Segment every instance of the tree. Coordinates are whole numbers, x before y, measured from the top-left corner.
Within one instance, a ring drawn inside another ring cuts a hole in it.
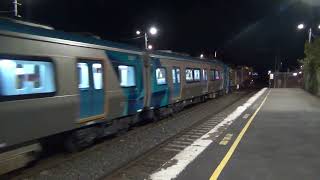
[[[317,38],[313,43],[305,45],[305,53],[306,57],[303,61],[304,71],[305,77],[304,75],[305,83],[305,88],[312,93],[316,94],[320,93],[319,91],[320,87],[320,38]]]

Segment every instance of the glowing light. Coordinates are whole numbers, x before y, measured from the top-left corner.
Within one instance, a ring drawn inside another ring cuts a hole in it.
[[[305,28],[305,25],[303,24],[300,24],[296,27],[300,30]]]
[[[150,33],[150,34],[154,35],[157,34],[158,31],[157,28],[153,27],[151,27],[149,31]]]
[[[151,50],[153,49],[153,46],[152,45],[148,45],[148,49]]]
[[[204,57],[203,53],[202,55],[201,53],[200,58],[203,59]]]
[[[318,29],[320,29],[320,25],[319,23]]]
[[[142,34],[141,33],[141,31],[137,30],[136,33],[138,35]]]
[[[297,76],[299,74],[297,73],[293,73],[293,76]]]
[[[271,74],[271,70],[269,70],[268,73],[269,76]]]
[[[301,70],[299,73],[300,74],[302,74]]]

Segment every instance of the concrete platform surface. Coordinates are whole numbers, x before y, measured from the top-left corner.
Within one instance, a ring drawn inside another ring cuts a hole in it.
[[[177,179],[209,179],[222,161],[234,143],[240,132],[242,132],[249,119],[253,119],[247,130],[236,147],[230,158],[225,164],[218,177],[219,180],[232,180],[236,179],[245,180],[283,180],[320,179],[320,99],[300,89],[271,89],[270,92],[260,110],[254,118],[245,118],[241,116],[242,119],[237,120],[223,137],[229,137],[230,141],[227,145],[220,144],[223,139],[213,144],[208,148],[199,156],[179,175]],[[259,106],[253,104],[252,108],[243,113],[252,116]],[[261,104],[266,94],[255,103]]]

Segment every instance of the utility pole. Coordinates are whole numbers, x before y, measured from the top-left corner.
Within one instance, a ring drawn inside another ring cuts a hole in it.
[[[148,35],[146,31],[144,35],[145,41],[145,49],[148,49]]]
[[[312,38],[312,28],[310,28],[309,31],[309,44],[311,44]]]
[[[13,0],[14,10],[14,16],[17,17],[21,17],[18,12],[18,6],[21,6],[23,4],[18,3],[18,0]]]

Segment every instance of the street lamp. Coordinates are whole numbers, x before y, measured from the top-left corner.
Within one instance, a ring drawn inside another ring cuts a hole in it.
[[[152,35],[156,35],[158,33],[158,29],[156,27],[152,27],[148,30],[150,31],[145,31],[144,34],[145,35],[137,38],[141,38],[144,37],[145,41],[145,49],[147,49],[151,50],[153,48],[152,45],[148,46],[148,41],[149,37],[148,33]],[[142,32],[138,30],[136,32],[137,35],[140,35]]]
[[[153,46],[149,44],[148,47],[149,50],[152,50],[153,48]]]
[[[312,27],[310,27],[308,33],[308,42],[311,43],[313,34]],[[297,26],[298,30],[302,30],[305,29],[305,25],[304,24],[300,24]],[[320,29],[320,25],[318,25],[318,29]]]
[[[22,16],[19,15],[18,8],[20,6],[22,6],[22,4],[17,1],[19,0],[12,0],[13,8],[13,10],[11,11],[0,11],[0,13],[12,13],[13,12],[15,17],[19,18]]]
[[[300,30],[304,29],[304,24],[300,24],[296,27]]]
[[[158,28],[152,27],[151,27],[149,31],[151,33],[149,34],[156,35],[158,30],[156,29]]]

